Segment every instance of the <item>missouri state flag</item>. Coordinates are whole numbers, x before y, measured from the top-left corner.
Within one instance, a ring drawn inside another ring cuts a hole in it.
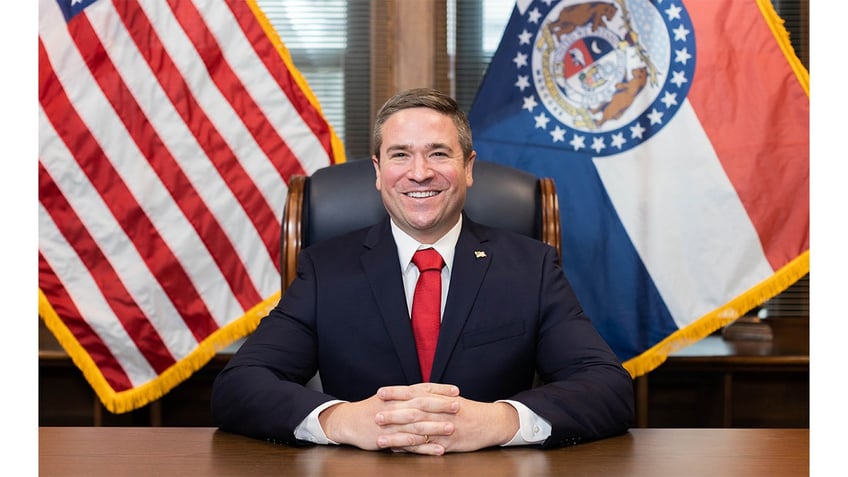
[[[719,329],[780,292],[809,272],[809,74],[795,55],[782,21],[767,0],[519,0],[469,112],[478,159],[503,163],[555,180],[561,208],[563,267],[588,315],[634,377],[660,365],[670,353]]]
[[[110,412],[131,411],[162,396],[208,362],[219,349],[248,334],[279,298],[279,235],[288,179],[344,160],[343,148],[278,36],[253,1],[236,0],[40,0],[38,33],[39,87],[38,225],[39,229],[39,314]]]

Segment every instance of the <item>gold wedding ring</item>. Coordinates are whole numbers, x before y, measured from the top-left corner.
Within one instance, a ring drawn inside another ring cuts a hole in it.
[[[425,435],[424,438],[424,444],[425,444],[429,443],[430,439],[429,435]]]

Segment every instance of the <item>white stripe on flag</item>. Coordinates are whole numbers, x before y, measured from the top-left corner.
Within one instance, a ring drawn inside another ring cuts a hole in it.
[[[771,276],[773,272],[764,254],[758,235],[720,163],[690,104],[686,101],[670,123],[644,145],[622,154],[595,159],[595,163],[608,194],[628,234],[677,324],[681,328],[721,306]]]

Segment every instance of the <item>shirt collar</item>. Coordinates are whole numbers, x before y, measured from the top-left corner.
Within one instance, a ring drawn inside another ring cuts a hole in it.
[[[442,256],[449,272],[452,266],[456,246],[460,234],[462,222],[461,214],[456,224],[442,237],[432,244],[421,244],[398,227],[393,220],[390,221],[392,234],[398,249],[399,261],[403,271],[411,264],[412,257],[417,250],[432,247]]]

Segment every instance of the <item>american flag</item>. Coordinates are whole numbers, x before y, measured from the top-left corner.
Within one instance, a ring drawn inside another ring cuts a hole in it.
[[[254,1],[222,0],[41,0],[39,7],[38,77],[39,85],[39,314],[83,373],[106,408],[116,413],[133,410],[157,399],[202,367],[219,349],[248,334],[279,297],[279,231],[288,179],[344,160],[343,149],[305,81],[293,65],[284,45]]]

